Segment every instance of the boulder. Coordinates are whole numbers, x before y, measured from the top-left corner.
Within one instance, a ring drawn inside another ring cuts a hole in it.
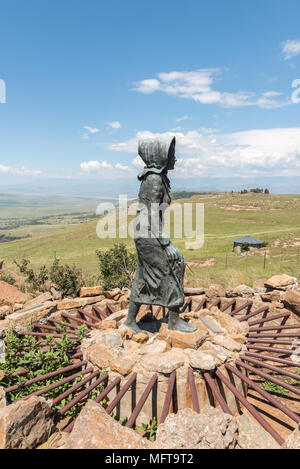
[[[300,427],[298,427],[292,432],[286,440],[283,446],[283,448],[288,449],[300,449]]]
[[[0,280],[0,306],[2,306],[7,305],[12,306],[16,303],[20,303],[24,304],[26,301],[26,295],[17,288],[16,287],[5,282]]]
[[[206,413],[199,414],[188,408],[180,410],[177,414],[170,414],[167,418],[164,423],[158,426],[155,445],[155,449],[232,449],[235,445],[237,434],[237,424],[235,418],[228,414],[223,413],[220,409],[210,407]]]
[[[5,317],[13,312],[13,310],[11,306],[1,306],[0,309],[0,320],[3,320]]]
[[[62,300],[57,303],[57,309],[60,310],[66,310],[73,309],[82,308],[88,305],[93,304],[100,302],[104,299],[104,295],[99,295],[101,296],[96,296],[80,298],[73,298],[75,299],[66,298]]]
[[[108,291],[103,291],[103,294],[105,298],[112,299],[119,299],[122,294],[121,289],[119,288],[115,288],[115,289]]]
[[[170,374],[175,370],[183,366],[187,361],[187,356],[182,349],[172,348],[171,350],[164,353],[158,353],[145,356],[141,359],[139,363],[139,367],[149,372],[166,374]]]
[[[153,444],[140,436],[133,430],[120,425],[116,420],[109,416],[101,405],[95,402],[90,400],[84,407],[77,418],[73,429],[66,443],[60,449],[133,449],[149,449],[153,448]]]
[[[232,298],[240,296],[244,298],[249,298],[253,297],[255,293],[254,289],[246,285],[238,285],[237,287],[229,289],[226,290],[226,297],[231,298]]]
[[[50,315],[56,311],[57,307],[55,302],[51,301],[47,301],[39,307],[30,309],[26,311],[22,310],[17,310],[19,311],[13,313],[6,317],[6,321],[8,321],[8,325],[9,327],[18,325],[27,326],[30,324]]]
[[[239,417],[238,426],[238,437],[237,444],[238,448],[243,449],[281,449],[280,445],[272,438],[270,434],[265,431],[262,427],[246,414]]]
[[[274,290],[260,294],[263,301],[274,302],[272,301],[280,302],[284,293],[283,291],[277,290]]]
[[[282,275],[277,275],[273,276],[270,278],[265,282],[265,286],[270,289],[285,290],[287,290],[294,287],[296,288],[298,286],[296,277],[293,277],[289,275],[285,274],[280,274]]]
[[[187,355],[190,366],[195,369],[202,371],[200,372],[214,370],[216,367],[216,362],[215,358],[211,355],[199,350],[186,349],[185,353]]]
[[[227,336],[221,335],[215,335],[209,338],[209,342],[214,343],[212,344],[218,345],[232,352],[240,352],[242,348],[242,345],[231,338]]]
[[[97,296],[101,295],[103,290],[102,287],[103,286],[97,286],[93,287],[82,287],[80,290],[80,297],[88,297]]]
[[[52,301],[52,297],[50,293],[51,292],[45,292],[30,300],[25,303],[23,307],[26,308],[37,305],[40,305],[46,302],[47,301]]]
[[[224,297],[226,292],[225,292],[224,286],[216,284],[218,285],[212,285],[205,291],[207,298],[211,299],[214,298],[220,297]]]
[[[147,344],[145,344],[140,348],[139,353],[140,355],[144,355],[151,354],[151,355],[156,354],[161,354],[169,350],[170,346],[166,341],[160,340],[156,340],[149,344],[150,340]]]
[[[282,299],[283,299],[283,301],[284,305],[290,308],[298,315],[300,315],[300,292],[295,290],[288,290],[284,295]]]
[[[214,358],[216,363],[216,366],[219,366],[226,362],[233,356],[233,352],[232,352],[225,348],[219,345],[217,345],[209,341],[206,341],[201,348],[201,351],[206,353]]]
[[[184,292],[186,296],[190,296],[201,295],[204,293],[205,293],[205,288],[201,287],[200,288],[184,287]]]
[[[43,397],[37,396],[32,396],[26,400],[22,399],[4,408],[0,413],[0,449],[24,449],[33,448],[47,439],[52,428],[51,409],[49,404]]]
[[[116,320],[112,320],[108,319],[108,320],[98,322],[96,328],[102,330],[112,329],[116,329],[117,327],[117,322]]]
[[[83,340],[81,348],[83,352],[83,357],[94,365],[100,368],[108,368],[112,371],[114,371],[124,376],[128,375],[132,370],[133,367],[138,359],[138,355],[124,348],[123,340],[118,332],[113,330],[105,330],[103,331],[94,331],[91,333],[91,337]]]

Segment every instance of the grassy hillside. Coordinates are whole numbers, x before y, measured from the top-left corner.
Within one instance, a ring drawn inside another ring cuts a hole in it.
[[[218,282],[228,285],[242,282],[251,285],[254,278],[264,278],[276,273],[284,272],[300,277],[299,253],[300,241],[300,195],[235,194],[228,193],[219,195],[205,194],[176,200],[175,203],[204,202],[205,218],[205,240],[203,248],[196,251],[185,250],[185,239],[174,240],[174,242],[183,252],[187,261],[197,264],[191,266],[193,272],[187,269],[187,281],[189,285],[199,284],[203,285]],[[35,266],[51,263],[55,255],[70,265],[74,263],[88,273],[98,274],[97,261],[94,250],[110,248],[118,240],[110,239],[99,239],[96,234],[97,219],[23,240],[0,244],[0,258],[4,258],[7,265],[12,266],[12,259],[29,258]],[[243,235],[251,235],[267,242],[265,269],[264,265],[264,250],[244,255],[239,255],[232,252],[233,238]],[[121,240],[134,249],[133,240]]]

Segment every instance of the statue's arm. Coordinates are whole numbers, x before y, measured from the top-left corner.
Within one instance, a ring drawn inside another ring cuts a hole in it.
[[[162,179],[160,175],[156,174],[152,174],[147,177],[147,198],[150,203],[150,207],[148,209],[149,225],[151,229],[152,236],[155,236],[163,247],[167,247],[170,243],[170,239],[167,234],[163,230],[163,224],[161,220],[160,213],[161,206],[163,199],[164,191]]]

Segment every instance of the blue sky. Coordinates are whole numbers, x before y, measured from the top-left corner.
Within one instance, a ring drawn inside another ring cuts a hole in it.
[[[249,0],[242,2],[238,0],[135,1],[57,0],[0,0],[0,83],[2,87],[2,102],[0,84],[0,184],[57,179],[103,179],[115,181],[134,178],[141,166],[136,150],[138,138],[169,133],[176,135],[178,163],[173,175],[175,179],[187,181],[191,177],[246,177],[300,176],[300,104],[297,99],[300,95],[300,59],[299,0]],[[3,95],[4,83],[6,87],[5,100]]]

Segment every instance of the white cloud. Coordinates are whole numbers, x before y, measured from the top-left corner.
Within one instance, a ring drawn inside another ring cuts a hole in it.
[[[0,164],[0,174],[4,174],[20,176],[35,176],[40,175],[43,173],[41,171],[37,170],[29,170],[26,168],[25,167],[15,168],[8,166],[7,166]]]
[[[176,122],[179,122],[190,119],[191,118],[187,115],[185,115],[176,119]]]
[[[97,170],[102,169],[108,169],[113,167],[106,161],[105,160],[101,162],[93,160],[92,161],[86,162],[82,162],[80,163],[80,167],[83,171],[88,172]]]
[[[262,174],[272,176],[285,174],[300,175],[300,127],[294,128],[257,129],[227,134],[222,134],[214,130],[208,131],[191,130],[185,133],[177,132],[153,133],[149,131],[138,132],[135,137],[124,142],[110,146],[110,150],[133,153],[137,153],[137,141],[142,138],[152,138],[170,135],[176,135],[176,146],[177,162],[174,174],[181,177],[214,176],[224,177],[237,176],[247,176],[251,174]],[[140,168],[145,166],[138,155],[131,161],[135,167]]]
[[[89,126],[84,126],[83,128],[87,130],[88,132],[92,134],[100,132],[100,129],[91,127]]]
[[[282,46],[282,52],[285,60],[288,60],[300,54],[300,39],[297,39],[293,40],[288,40],[283,42],[281,46]]]
[[[123,171],[128,171],[129,169],[129,167],[121,164],[119,163],[118,162],[115,166],[116,169],[119,169]]]
[[[223,92],[213,89],[213,84],[222,77],[222,73],[220,69],[200,69],[195,71],[191,71],[162,73],[157,74],[158,79],[155,78],[147,79],[135,83],[134,90],[145,94],[149,94],[158,91],[181,98],[190,99],[203,104],[218,104],[224,107],[258,106],[264,108],[275,108],[284,106],[290,104],[290,100],[278,100],[279,93],[272,91],[268,91],[259,96],[252,92],[243,91],[231,92]]]
[[[81,162],[80,165],[81,170],[88,173],[89,172],[94,172],[98,171],[102,169],[113,169],[113,166],[105,160],[103,161],[92,160],[92,161],[85,162]],[[127,171],[131,169],[128,166],[120,164],[121,163],[116,163],[114,167],[115,169],[123,171]]]
[[[121,128],[121,125],[119,121],[116,121],[112,122],[108,122],[108,125],[113,129],[117,129]]]

